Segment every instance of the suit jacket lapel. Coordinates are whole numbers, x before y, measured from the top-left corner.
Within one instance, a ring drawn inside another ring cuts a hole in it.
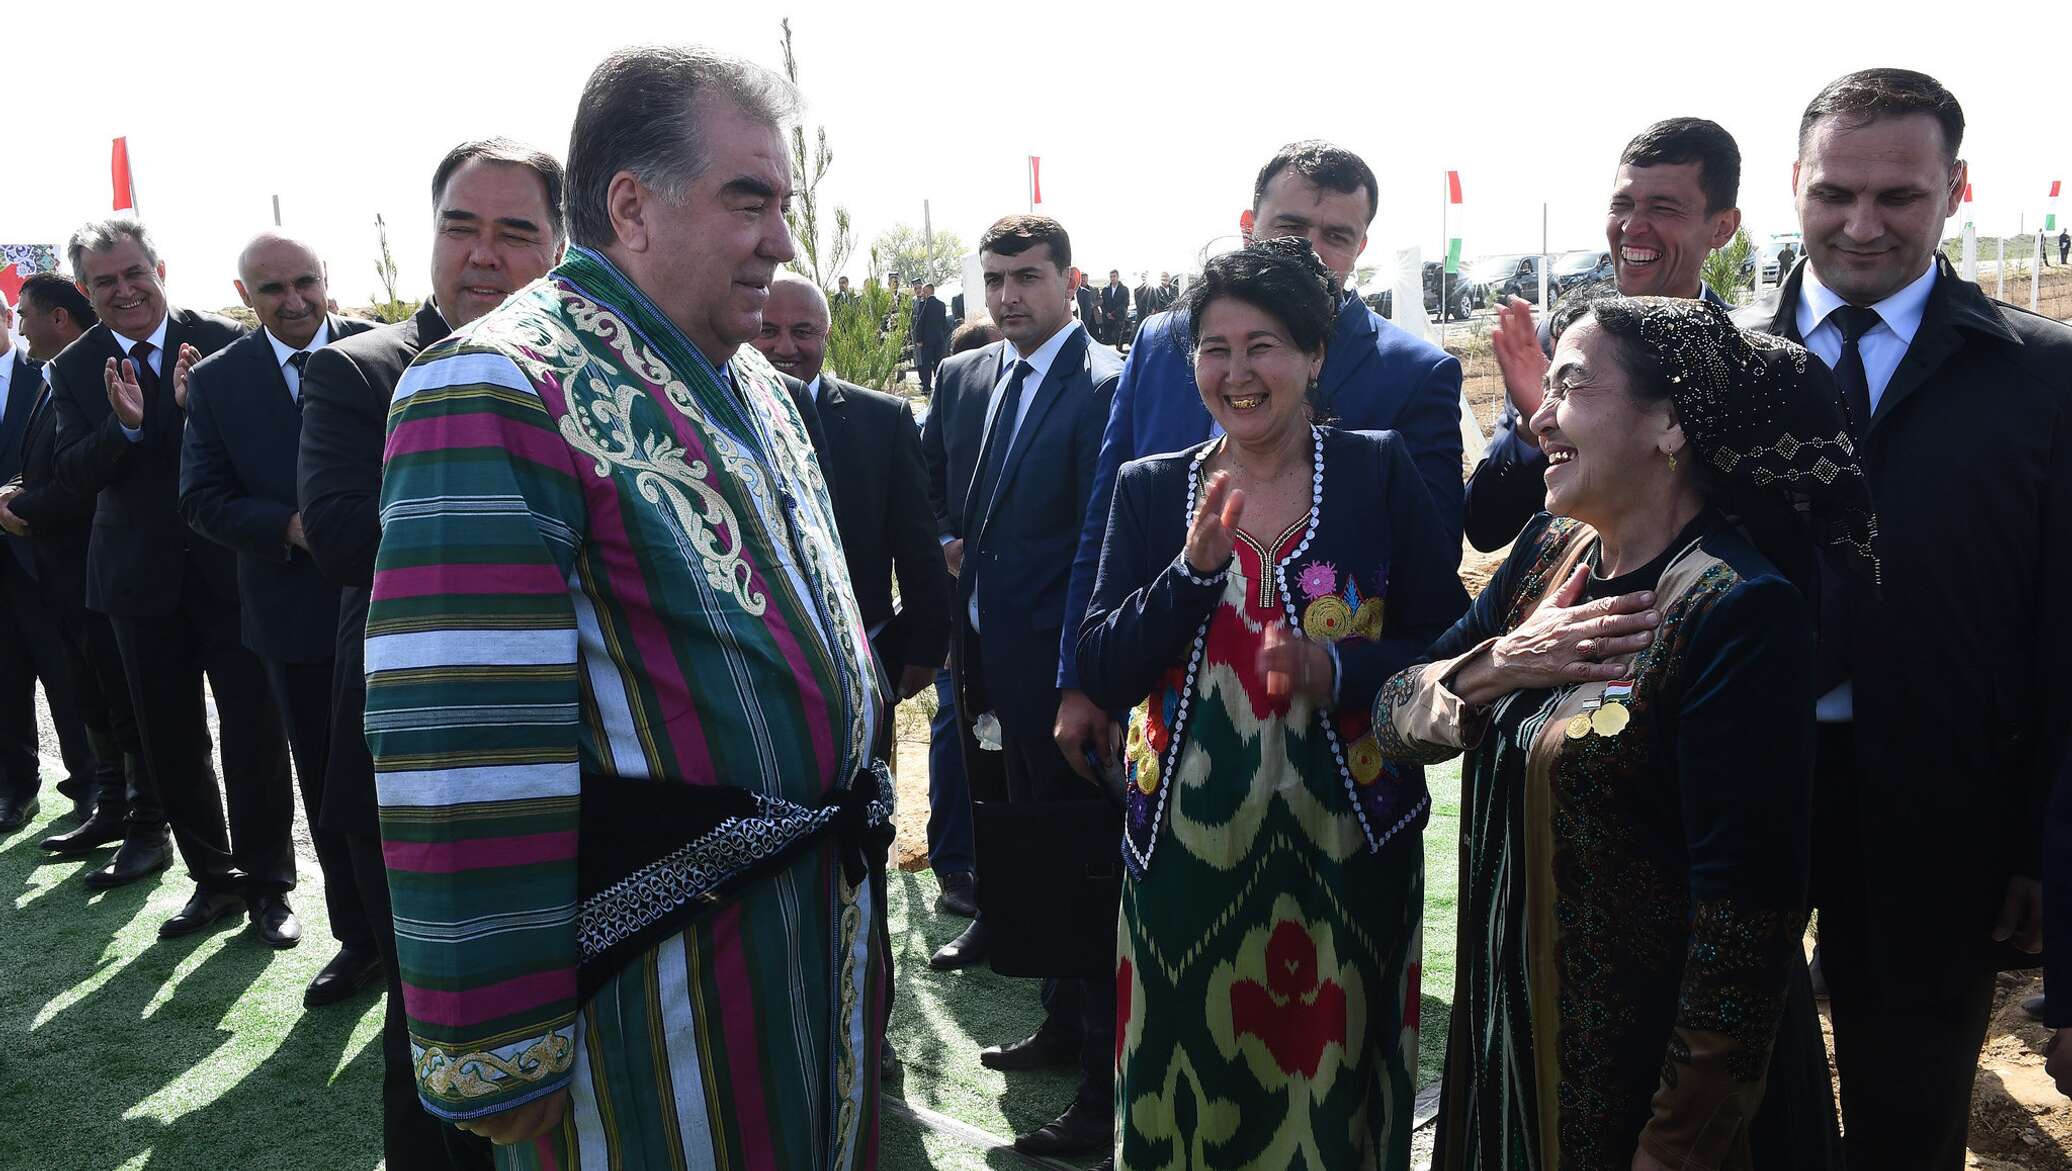
[[[1798,265],[1788,276],[1778,292],[1775,309],[1765,331],[1803,345],[1805,340],[1800,336],[1796,323],[1797,311],[1802,289],[1804,265]]]
[[[1013,433],[1013,440],[1007,452],[980,531],[981,536],[999,501],[1005,496],[1035,433],[1070,381],[1084,374],[1087,336],[1082,329],[1063,345],[1055,356],[1020,423]]]
[[[1974,329],[2012,341],[2019,340],[2000,315],[1999,309],[1976,286],[1964,281],[1945,257],[1937,256],[1938,274],[1924,310],[1919,329],[1882,394],[1866,429],[1866,435],[1926,382],[1949,357],[1962,348],[1964,328]]]
[[[1358,298],[1348,294],[1338,316],[1318,383],[1319,398],[1326,404],[1333,402],[1337,393],[1375,352],[1374,342],[1378,332],[1375,320]],[[1400,387],[1392,384],[1384,388],[1391,392],[1399,391]]]
[[[40,370],[32,370],[27,360],[18,350],[11,350],[7,357],[12,366],[8,387],[4,415],[0,415],[0,443],[4,443],[7,449],[18,454],[28,421],[37,407],[42,385]]]

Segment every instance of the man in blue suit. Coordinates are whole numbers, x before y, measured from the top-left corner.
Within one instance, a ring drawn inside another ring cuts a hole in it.
[[[1437,347],[1412,337],[1368,309],[1355,290],[1347,287],[1378,207],[1378,183],[1371,169],[1356,154],[1317,139],[1284,146],[1258,173],[1251,207],[1238,220],[1245,239],[1304,236],[1334,275],[1341,306],[1317,386],[1330,423],[1342,429],[1395,430],[1403,435],[1446,531],[1457,548],[1461,531],[1462,445],[1459,422],[1462,374],[1459,362]],[[1088,773],[1079,745],[1110,744],[1113,722],[1078,689],[1072,642],[1091,595],[1117,470],[1130,459],[1185,449],[1212,437],[1215,428],[1196,387],[1184,305],[1145,320],[1129,353],[1105,428],[1092,494],[1073,565],[1064,642],[1059,649],[1058,683],[1062,696],[1054,734],[1068,762]]]
[[[1070,309],[1079,274],[1071,265],[1069,237],[1057,220],[1018,214],[995,222],[978,241],[988,309],[1005,338],[944,362],[922,440],[945,559],[957,576],[951,651],[959,717],[969,722],[990,711],[998,720],[1001,752],[972,755],[998,758],[998,780],[989,761],[968,761],[972,798],[1021,805],[1084,800],[1098,793],[1073,774],[1086,766],[1052,736],[1061,703],[1055,672],[1058,647],[1081,613],[1066,606],[1074,551],[1092,490],[1102,430],[1121,369],[1120,359],[1072,320]],[[1103,976],[1044,980],[1045,1022],[1032,1037],[984,1050],[981,1063],[1007,1072],[1077,1064],[1082,1080],[1071,1104],[1059,1118],[1015,1140],[1017,1149],[1044,1156],[1106,1150],[1113,1126],[1114,979]],[[980,881],[981,916],[933,962],[939,967],[964,967],[987,949],[985,907],[1018,893],[995,888],[997,868]],[[1098,938],[1074,940],[1096,950],[1113,946],[1113,916]],[[1031,889],[1053,883],[1060,875],[1024,875]]]

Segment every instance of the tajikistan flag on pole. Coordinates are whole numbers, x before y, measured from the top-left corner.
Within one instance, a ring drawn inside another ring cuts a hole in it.
[[[1444,268],[1445,273],[1457,274],[1460,270],[1462,240],[1455,233],[1459,225],[1452,223],[1453,215],[1462,203],[1462,191],[1458,171],[1446,171],[1447,191],[1447,205],[1442,211],[1442,228],[1447,230],[1447,244]]]
[[[2057,216],[2057,210],[2060,197],[2062,184],[2061,180],[2053,180],[2050,185],[2044,226],[2045,231],[2058,231]]]
[[[1449,313],[1446,307],[1453,287],[1458,284],[1461,262],[1462,244],[1456,219],[1463,199],[1458,171],[1446,171],[1447,199],[1442,208],[1442,230],[1447,240],[1440,292],[1440,345],[1445,344]],[[1460,431],[1464,449],[1470,452],[1478,451],[1483,447],[1485,440],[1463,386],[1458,406]],[[1411,300],[1407,309],[1398,294],[1398,312],[1422,312],[1422,297]]]

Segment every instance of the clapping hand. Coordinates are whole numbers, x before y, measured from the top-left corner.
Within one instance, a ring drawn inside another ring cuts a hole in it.
[[[1491,328],[1490,340],[1509,398],[1523,419],[1529,420],[1543,402],[1545,377],[1549,367],[1548,359],[1540,347],[1530,305],[1519,297],[1513,295],[1497,308],[1497,324]],[[1528,425],[1516,429],[1522,439],[1537,443]]]
[[[1293,636],[1284,623],[1276,623],[1266,629],[1263,644],[1258,656],[1258,668],[1264,674],[1269,695],[1277,699],[1299,693],[1317,707],[1330,706],[1334,678],[1329,654],[1320,643]]]
[[[182,343],[174,370],[173,379],[173,396],[176,406],[185,411],[187,404],[189,376],[193,365],[201,361],[203,356],[192,344]]]
[[[113,412],[122,425],[132,430],[143,427],[144,397],[133,360],[109,358],[104,365],[104,378],[108,400]]]
[[[1189,569],[1197,575],[1204,576],[1220,572],[1232,555],[1236,529],[1241,518],[1245,500],[1243,491],[1232,487],[1230,472],[1218,471],[1211,476],[1198,504],[1186,538],[1184,556]]]

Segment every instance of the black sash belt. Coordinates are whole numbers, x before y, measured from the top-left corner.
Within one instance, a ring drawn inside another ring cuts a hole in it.
[[[578,996],[584,1003],[629,961],[723,905],[753,881],[773,875],[827,835],[833,835],[844,876],[852,887],[862,884],[869,870],[867,851],[882,850],[893,802],[891,779],[883,762],[874,762],[815,808],[729,786],[694,785],[586,774],[581,779],[578,850]]]

